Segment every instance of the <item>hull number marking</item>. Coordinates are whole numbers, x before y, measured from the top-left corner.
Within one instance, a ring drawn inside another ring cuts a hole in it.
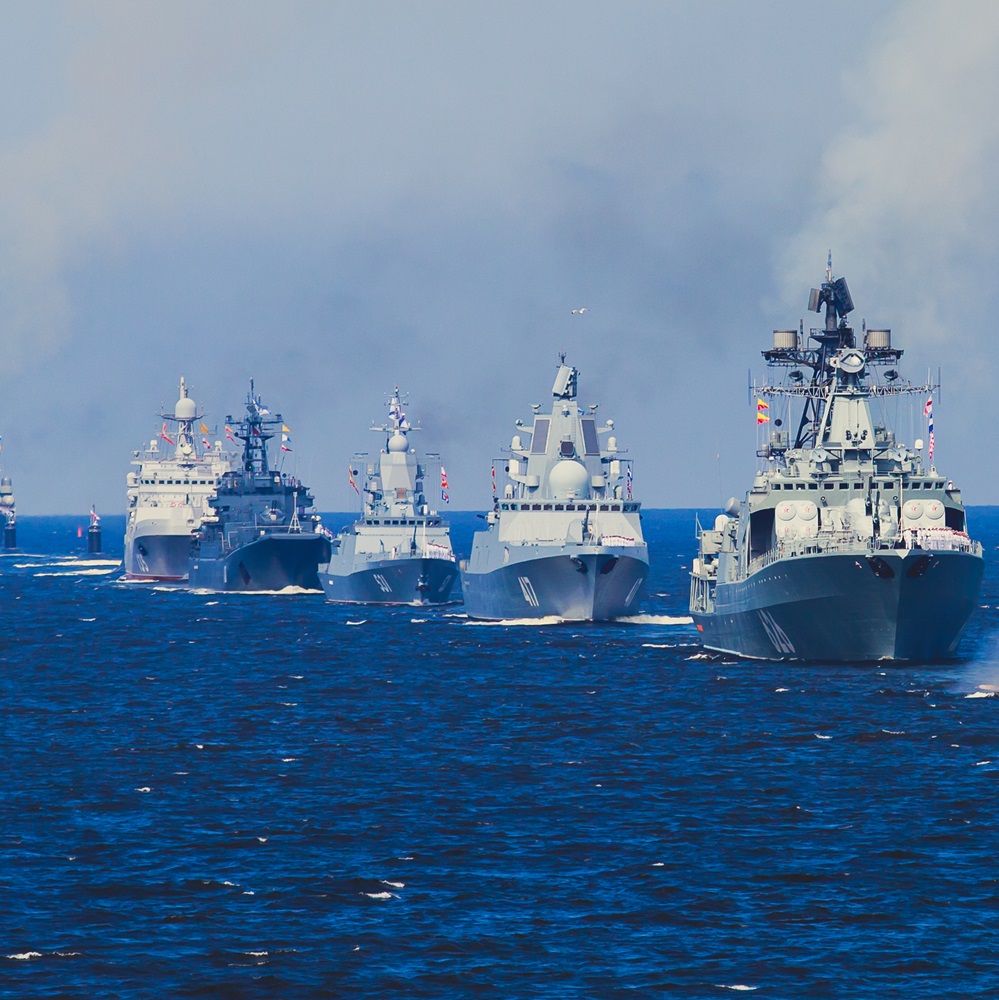
[[[541,605],[532,583],[527,576],[520,576],[518,579],[525,601],[534,608],[537,608]]]

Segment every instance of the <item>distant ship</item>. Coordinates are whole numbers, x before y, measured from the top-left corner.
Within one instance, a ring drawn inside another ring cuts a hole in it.
[[[650,561],[640,522],[640,503],[632,497],[631,462],[620,453],[611,420],[598,429],[593,404],[585,414],[576,403],[579,372],[561,357],[552,391],[553,405],[548,414],[536,403],[530,431],[519,421],[503,468],[508,478],[502,497],[494,496],[494,508],[486,516],[487,528],[474,536],[470,558],[461,568],[465,608],[470,617],[491,620],[552,617],[569,620],[607,620],[636,612]],[[600,448],[600,435],[607,435],[606,447]]]
[[[194,424],[203,417],[189,395],[185,380],[181,377],[179,398],[172,414],[161,413],[163,424],[160,436],[151,440],[147,449],[134,452],[132,463],[139,469],[127,475],[127,505],[124,544],[124,576],[133,581],[182,581],[187,578],[192,533],[209,510],[206,500],[214,491],[222,475],[231,468],[234,456],[223,449],[220,441],[209,445],[207,427],[201,422],[198,435]],[[171,453],[160,449],[161,442],[173,449]]]
[[[812,330],[806,343],[803,329],[774,331],[774,347],[762,353],[770,370],[785,369],[785,376],[756,389],[758,425],[772,424],[768,443],[757,453],[765,462],[741,504],[733,498],[711,529],[699,530],[700,548],[692,568],[690,610],[706,648],[753,658],[828,661],[931,660],[953,656],[977,600],[983,573],[982,546],[969,538],[961,491],[933,465],[932,385],[914,386],[902,380],[896,367],[903,352],[892,347],[889,329],[865,329],[860,343],[846,317],[855,308],[844,278],[832,279],[831,259],[821,288],[811,290],[810,310],[826,309],[824,330]],[[913,450],[898,442],[884,417],[871,412],[908,394],[924,398],[929,431],[928,468],[923,461],[920,440]],[[781,400],[798,422],[792,439],[767,400]]]
[[[3,475],[0,479],[0,516],[4,524],[3,537],[3,549],[16,549],[16,507],[11,480],[9,476]]]
[[[363,516],[335,536],[329,565],[320,572],[320,579],[329,600],[337,602],[392,604],[439,604],[448,602],[458,572],[447,523],[428,504],[424,490],[427,470],[419,461],[407,438],[412,428],[404,412],[398,386],[389,401],[389,422],[371,427],[386,438],[376,462],[369,462],[366,455],[355,455],[350,472],[351,484],[363,466]],[[446,478],[441,467],[442,493],[446,497]]]
[[[325,534],[318,530],[320,521],[308,488],[296,478],[270,466],[266,443],[280,434],[284,451],[290,433],[280,414],[272,415],[255,393],[252,379],[246,405],[247,414],[240,422],[226,416],[226,431],[243,443],[242,469],[225,471],[210,501],[211,508],[193,535],[189,571],[189,587],[218,591],[272,591],[293,587],[319,591],[318,566],[329,561],[331,546]]]

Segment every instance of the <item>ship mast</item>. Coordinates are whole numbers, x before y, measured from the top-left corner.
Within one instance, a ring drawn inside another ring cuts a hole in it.
[[[789,369],[785,380],[751,386],[754,396],[768,397],[787,396],[799,398],[803,404],[791,449],[818,448],[828,401],[839,385],[848,383],[854,392],[860,391],[867,396],[881,396],[930,391],[934,386],[915,386],[900,379],[896,367],[904,351],[891,346],[891,330],[863,330],[862,344],[858,345],[856,334],[846,318],[855,308],[845,277],[833,278],[831,252],[827,262],[825,282],[810,291],[808,309],[814,312],[825,310],[824,327],[810,329],[807,344],[802,322],[797,330],[774,330],[774,347],[761,352],[769,369]],[[845,374],[839,363],[844,350],[854,351],[864,360],[857,375]],[[769,457],[780,457],[788,448],[786,436],[777,434],[760,454]],[[883,373],[884,381],[872,385],[860,380],[866,378],[865,369],[873,370],[887,368]]]
[[[246,473],[252,475],[269,475],[271,470],[268,461],[266,442],[275,436],[273,427],[281,424],[283,417],[279,414],[271,418],[270,412],[263,404],[260,396],[255,393],[254,381],[251,377],[246,406],[247,415],[243,420],[236,422],[231,415],[227,415],[226,424],[237,426],[236,435],[243,443],[243,468]]]

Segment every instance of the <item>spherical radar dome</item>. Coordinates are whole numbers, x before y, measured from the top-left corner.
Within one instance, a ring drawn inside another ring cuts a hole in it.
[[[388,452],[404,452],[408,451],[408,441],[405,435],[397,432],[392,435],[388,441]]]
[[[187,397],[183,397],[177,401],[175,409],[175,418],[181,420],[191,420],[195,418],[197,409],[196,403],[191,399]]]
[[[556,464],[550,473],[549,483],[553,496],[557,499],[566,499],[584,497],[588,495],[588,488],[589,476],[585,467],[577,461],[569,459],[563,459]]]

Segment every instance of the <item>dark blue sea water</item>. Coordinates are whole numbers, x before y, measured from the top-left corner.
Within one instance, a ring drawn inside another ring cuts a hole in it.
[[[42,998],[451,998],[756,997],[929,998],[993,995],[997,987],[999,779],[999,630],[999,509],[977,509],[971,521],[989,556],[982,600],[956,663],[836,667],[701,658],[686,613],[687,575],[693,548],[693,512],[648,512],[645,521],[654,559],[647,618],[613,625],[508,626],[471,624],[456,609],[338,609],[317,596],[212,596],[114,583],[106,565],[62,565],[77,546],[75,519],[21,519],[19,542],[32,555],[1,558],[3,781],[0,797],[0,996]],[[467,553],[474,517],[457,515],[456,548]],[[120,520],[105,519],[105,549],[120,556]]]

